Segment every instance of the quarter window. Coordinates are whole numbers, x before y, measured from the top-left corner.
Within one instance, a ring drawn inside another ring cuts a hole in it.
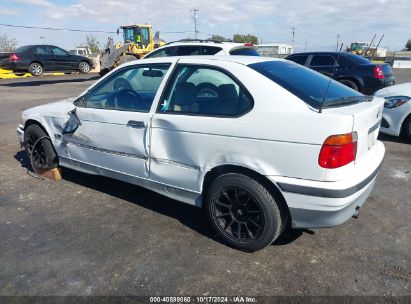
[[[144,112],[149,112],[153,101],[159,87],[170,65],[168,64],[159,64],[153,65],[135,66],[123,69],[114,74],[92,89],[85,97],[85,107],[112,110]]]
[[[202,55],[214,55],[221,51],[222,49],[221,47],[205,46],[201,46]]]
[[[161,113],[188,114],[207,116],[238,116],[250,110],[254,104],[251,96],[239,83],[226,73],[216,68],[190,65],[191,66],[179,66],[175,72],[171,82],[163,96],[157,111]]]

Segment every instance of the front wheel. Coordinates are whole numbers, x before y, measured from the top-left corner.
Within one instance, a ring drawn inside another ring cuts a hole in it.
[[[31,124],[25,129],[24,136],[24,142],[25,148],[31,163],[35,172],[42,170],[47,170],[55,168],[58,166],[58,158],[56,152],[55,152],[51,142],[46,133],[40,126],[35,124]]]
[[[79,72],[85,74],[86,74],[90,71],[91,67],[89,63],[84,61],[82,61],[81,63],[80,61],[79,68]]]
[[[404,133],[408,140],[411,142],[411,115],[404,123],[403,127]]]
[[[279,236],[285,225],[286,220],[281,212],[279,203],[270,192],[259,182],[245,175],[238,173],[227,173],[218,177],[212,182],[207,191],[205,200],[207,213],[212,226],[219,234],[225,242],[241,250],[248,251],[253,251],[261,249],[269,245]]]
[[[43,67],[40,63],[34,62],[35,63],[31,63],[29,67],[29,71],[32,75],[33,76],[41,76],[43,73]]]

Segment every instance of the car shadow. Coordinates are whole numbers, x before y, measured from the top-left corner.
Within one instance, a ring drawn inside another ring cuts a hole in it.
[[[401,135],[399,137],[388,135],[383,133],[379,133],[378,140],[390,142],[397,143],[401,143],[410,144],[410,143],[405,136]]]
[[[61,78],[55,79],[39,80],[19,81],[0,84],[0,86],[17,87],[26,87],[37,86],[53,84],[66,83],[76,83],[90,81],[94,81],[100,78],[100,76],[92,76],[94,77],[84,78]]]
[[[179,222],[200,234],[222,244],[227,245],[210,226],[205,210],[166,197],[147,189],[131,184],[124,182],[101,176],[97,176],[84,173],[66,168],[63,168],[63,179],[72,183],[98,191],[119,199],[126,201],[152,211],[178,220]],[[301,236],[304,232],[313,233],[307,230],[292,230],[289,225],[282,234],[272,245],[277,246],[286,245],[293,242]],[[28,174],[35,177],[25,151],[21,150],[15,154],[14,158],[20,163],[23,168],[27,169]]]

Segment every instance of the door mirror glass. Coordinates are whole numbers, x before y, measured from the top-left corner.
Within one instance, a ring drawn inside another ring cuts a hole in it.
[[[76,113],[76,109],[75,109],[68,113],[70,115],[68,120],[65,124],[62,131],[62,134],[70,134],[74,133],[81,124],[81,122],[77,116]]]

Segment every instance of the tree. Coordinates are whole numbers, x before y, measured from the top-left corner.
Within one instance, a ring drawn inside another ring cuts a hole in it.
[[[241,34],[235,34],[233,37],[233,41],[239,43],[247,43],[258,44],[258,37],[254,35],[250,34],[245,35]]]
[[[98,53],[100,51],[99,46],[99,42],[98,42],[96,37],[91,34],[86,36],[86,46],[90,49],[92,53]]]
[[[16,39],[8,37],[6,34],[1,34],[0,32],[0,52],[10,52],[14,50],[17,46],[17,42]]]
[[[409,51],[411,51],[411,39],[409,39],[406,44],[406,49]]]
[[[211,40],[215,41],[224,42],[222,41],[226,41],[228,40],[224,37],[220,35],[213,35],[211,39]]]

